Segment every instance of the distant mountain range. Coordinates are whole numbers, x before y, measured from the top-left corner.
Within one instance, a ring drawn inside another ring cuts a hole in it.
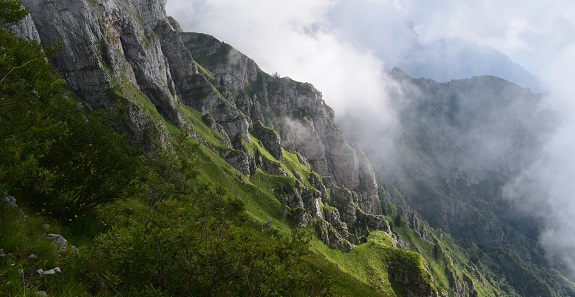
[[[416,78],[429,78],[441,82],[447,82],[453,79],[461,79],[470,78],[474,76],[487,75],[496,76],[508,80],[522,87],[527,88],[536,93],[545,91],[543,84],[537,77],[525,69],[520,65],[514,62],[507,56],[501,52],[491,47],[474,44],[460,39],[451,39],[449,40],[442,40],[423,45],[421,44],[416,45],[412,50],[406,51],[404,55],[397,66],[409,75]]]

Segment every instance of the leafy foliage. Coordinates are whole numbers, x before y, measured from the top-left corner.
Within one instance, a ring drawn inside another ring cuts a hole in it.
[[[201,296],[320,296],[329,292],[325,280],[309,277],[310,273],[299,259],[308,252],[307,241],[299,232],[290,240],[271,238],[243,225],[241,219],[241,204],[236,201],[227,201],[222,192],[203,186],[194,189],[187,198],[163,201],[157,204],[152,214],[145,222],[122,228],[116,228],[98,237],[89,253],[80,261],[86,265],[86,274],[89,286],[95,292],[162,292],[172,295]]]
[[[0,3],[0,25],[5,28],[6,26],[17,22],[23,18],[27,13],[26,9],[22,8],[21,4],[21,0],[2,0]]]

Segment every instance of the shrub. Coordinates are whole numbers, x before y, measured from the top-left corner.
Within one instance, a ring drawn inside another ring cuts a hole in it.
[[[122,228],[114,228],[109,232],[98,237],[93,246],[79,261],[85,268],[87,286],[95,293],[112,292],[144,292],[157,291],[174,295],[199,296],[320,296],[329,293],[325,278],[313,276],[300,259],[308,253],[309,238],[301,231],[290,238],[279,239],[268,237],[245,224],[241,204],[237,201],[228,202],[223,193],[208,186],[197,186],[184,198],[167,200],[157,203],[152,214],[145,222]]]

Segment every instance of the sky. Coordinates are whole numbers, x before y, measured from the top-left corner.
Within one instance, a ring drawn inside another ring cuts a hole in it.
[[[575,200],[572,182],[575,172],[575,86],[573,82],[575,67],[575,1],[567,0],[498,1],[494,0],[459,1],[451,0],[424,1],[419,0],[167,0],[167,13],[177,19],[185,30],[210,34],[234,47],[255,60],[264,71],[311,83],[323,93],[324,100],[335,110],[336,116],[360,112],[373,113],[379,120],[382,131],[393,130],[397,124],[395,110],[387,98],[395,89],[394,83],[385,74],[400,63],[403,55],[418,46],[425,46],[441,40],[457,39],[498,50],[540,78],[547,87],[548,93],[546,104],[558,112],[561,124],[545,146],[542,154],[509,188],[509,197],[531,207],[534,215],[544,218],[546,225],[540,240],[551,256],[575,266]]]

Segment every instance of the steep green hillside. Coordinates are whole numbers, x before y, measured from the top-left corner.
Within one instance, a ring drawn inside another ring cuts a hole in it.
[[[490,252],[471,243],[463,248],[445,231],[430,227],[418,214],[399,204],[403,195],[393,187],[378,187],[370,162],[360,148],[352,143],[335,124],[333,112],[312,85],[265,74],[253,61],[230,46],[204,34],[179,32],[176,21],[165,16],[162,1],[117,0],[103,1],[24,1],[33,15],[19,24],[30,32],[38,25],[43,45],[14,37],[7,27],[23,17],[19,1],[1,1],[0,58],[0,238],[0,295],[23,296],[44,292],[49,296],[515,296],[523,279],[542,296],[553,293],[532,271],[536,269],[512,251],[496,247]],[[518,277],[508,281],[497,264],[506,263]]]
[[[2,171],[0,217],[2,228],[0,235],[0,293],[10,295],[29,295],[41,291],[57,296],[104,295],[212,295],[223,296],[256,295],[295,296],[324,295],[395,296],[390,292],[382,292],[370,286],[364,277],[345,272],[310,248],[310,240],[316,242],[313,230],[298,228],[296,217],[301,211],[287,207],[281,197],[281,193],[297,191],[319,191],[310,185],[320,179],[297,154],[282,151],[281,160],[277,160],[255,136],[242,144],[250,154],[258,155],[262,162],[281,171],[280,175],[269,174],[259,169],[248,178],[219,156],[239,153],[228,147],[226,137],[209,127],[210,121],[194,110],[185,107],[180,111],[192,125],[181,129],[160,115],[144,94],[124,80],[118,81],[110,96],[119,99],[115,115],[108,116],[82,108],[53,74],[38,46],[13,37],[6,29],[1,29],[3,81],[0,108],[2,144],[1,165]],[[130,146],[127,138],[111,129],[110,125],[122,127],[122,117],[129,108],[121,102],[133,102],[141,107],[150,119],[147,140],[155,148],[147,152]],[[44,235],[61,231],[77,248],[56,246]],[[432,281],[421,263],[405,269],[416,277],[421,274],[426,282]],[[402,250],[392,248],[394,255],[390,261],[400,261]],[[16,196],[19,206],[13,203],[8,195]],[[379,263],[384,268],[387,259]]]

